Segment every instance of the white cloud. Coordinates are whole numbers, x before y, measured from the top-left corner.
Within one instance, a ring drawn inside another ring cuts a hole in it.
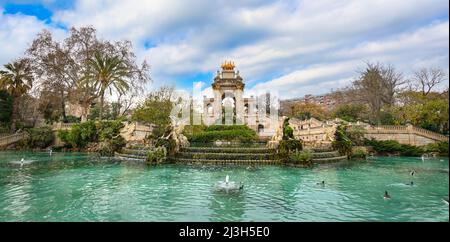
[[[0,64],[5,64],[17,58],[21,57],[31,42],[36,36],[36,34],[46,28],[51,30],[55,35],[55,37],[60,38],[64,35],[64,31],[53,28],[47,25],[33,16],[28,16],[20,14],[3,14],[3,9],[0,8],[0,44],[1,48],[0,60]]]
[[[214,1],[206,0],[166,0],[162,1],[116,0],[77,0],[73,9],[59,10],[53,13],[52,21],[70,26],[92,25],[97,28],[100,36],[110,39],[128,39],[132,41],[139,59],[150,62],[152,78],[155,82],[151,87],[174,82],[185,76],[194,76],[199,73],[215,72],[223,60],[230,59],[234,60],[249,88],[277,88],[285,93],[284,97],[292,97],[306,93],[321,93],[348,83],[347,79],[355,76],[355,69],[368,60],[389,62],[403,71],[422,65],[436,65],[448,68],[448,0],[414,0],[408,1],[376,0],[366,1],[354,0],[334,1],[330,0],[312,1],[290,0],[286,1],[242,0],[238,4],[225,0]],[[34,19],[37,24],[18,24],[27,34],[13,34],[29,40],[41,29],[43,24]],[[9,33],[0,33],[0,43],[14,43]],[[207,88],[212,80],[193,80],[206,82]],[[149,44],[152,48],[146,49],[144,44]]]

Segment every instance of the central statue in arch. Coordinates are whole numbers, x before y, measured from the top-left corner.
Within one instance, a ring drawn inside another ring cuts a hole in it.
[[[261,136],[271,137],[275,132],[274,127],[277,127],[278,121],[278,113],[275,115],[270,111],[266,113],[270,109],[270,95],[268,94],[263,97],[263,102],[256,97],[252,96],[248,97],[244,97],[244,89],[245,85],[239,71],[235,69],[234,63],[230,61],[226,61],[221,65],[221,69],[217,71],[217,73],[212,84],[213,93],[213,97],[203,97],[203,122],[207,125],[219,124],[226,125],[241,125],[245,124],[256,131]]]

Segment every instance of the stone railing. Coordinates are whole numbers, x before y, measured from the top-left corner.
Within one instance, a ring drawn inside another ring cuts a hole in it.
[[[403,126],[399,125],[382,125],[378,126],[369,126],[365,127],[366,134],[401,134],[399,133],[406,134],[404,133],[410,134],[414,134],[428,138],[437,141],[448,141],[449,138],[447,136],[437,133],[424,129],[412,126],[412,125]]]
[[[20,132],[22,133],[18,133],[6,136],[0,137],[0,147],[7,146],[11,144],[15,143],[27,137],[29,135],[25,132]]]
[[[60,122],[58,123],[54,123],[52,126],[53,130],[66,130],[71,129],[71,127],[76,123],[64,123]]]

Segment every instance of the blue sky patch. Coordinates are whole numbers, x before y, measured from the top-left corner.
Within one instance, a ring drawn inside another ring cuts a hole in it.
[[[8,3],[3,6],[5,15],[6,14],[15,14],[19,13],[24,15],[28,15],[37,17],[38,19],[46,22],[47,23],[51,22],[51,17],[53,14],[51,11],[42,5],[38,4],[16,4]]]

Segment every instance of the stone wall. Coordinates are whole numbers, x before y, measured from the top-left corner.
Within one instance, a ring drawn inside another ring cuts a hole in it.
[[[405,126],[367,126],[365,129],[366,132],[365,137],[369,139],[382,140],[395,140],[402,144],[408,144],[410,145],[421,146],[441,141],[448,141],[448,137],[443,135],[426,130],[412,126],[413,125],[407,125]]]
[[[406,144],[418,146],[421,146],[442,141],[448,141],[448,137],[434,132],[409,125],[391,125],[373,126],[362,123],[349,124],[352,125],[357,125],[365,129],[365,137],[369,139],[382,140],[395,140],[402,144]],[[328,121],[322,122],[314,119],[302,121],[291,119],[290,124],[294,131],[295,138],[302,140],[306,144],[312,145],[319,144],[330,144],[332,141],[335,128],[338,124],[343,122],[339,120]]]

